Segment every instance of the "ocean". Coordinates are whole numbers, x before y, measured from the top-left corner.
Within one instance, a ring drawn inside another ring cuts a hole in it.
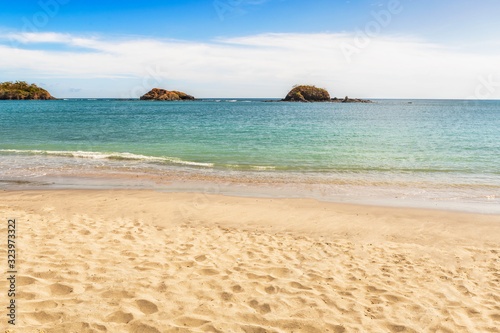
[[[335,201],[462,210],[487,213],[500,213],[500,101],[420,100],[378,100],[373,104],[313,103],[269,103],[254,99],[228,99],[179,102],[162,102],[70,99],[57,101],[0,101],[0,188],[100,187],[149,186],[165,191],[201,190],[200,182],[219,184],[217,192],[235,194],[246,192],[258,195],[303,196]],[[134,177],[150,182],[133,183]]]

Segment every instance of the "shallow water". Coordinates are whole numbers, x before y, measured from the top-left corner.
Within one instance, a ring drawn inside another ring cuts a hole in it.
[[[373,104],[301,103],[268,103],[249,99],[235,100],[176,102],[116,101],[110,100],[24,101],[0,101],[0,180],[33,180],[56,175],[76,176],[81,173],[105,175],[109,173],[148,174],[161,178],[165,174],[182,174],[185,179],[209,179],[282,184],[300,191],[298,184],[320,185],[327,194],[354,198],[366,195],[370,197],[407,197],[434,201],[482,204],[485,211],[500,202],[500,101],[484,101],[413,100],[380,100]],[[13,182],[1,182],[0,187],[12,187]]]

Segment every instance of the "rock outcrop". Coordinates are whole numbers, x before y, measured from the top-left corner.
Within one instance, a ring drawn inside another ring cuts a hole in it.
[[[339,99],[335,97],[331,99],[328,92],[324,89],[318,88],[314,86],[304,85],[300,85],[293,88],[282,101],[291,102],[322,102],[345,103],[374,103],[370,100],[356,99],[349,99],[347,96],[343,99]]]
[[[17,81],[15,82],[8,82],[0,83],[0,100],[54,100],[57,99],[50,95],[50,93],[34,84],[29,84],[23,81]]]
[[[339,99],[335,97],[331,100],[331,102],[340,103],[373,103],[373,101],[360,99],[357,98],[351,99],[346,96],[344,99]]]
[[[318,88],[314,86],[301,85],[293,88],[282,101],[299,102],[322,102],[330,100],[330,96],[328,92],[324,89]]]
[[[155,88],[140,97],[140,100],[153,101],[175,101],[192,100],[196,100],[193,96],[177,91],[169,91],[162,89]]]

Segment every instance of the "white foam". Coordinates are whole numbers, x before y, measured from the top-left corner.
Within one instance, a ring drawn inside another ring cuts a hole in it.
[[[273,166],[252,166],[252,169],[259,170],[274,170],[277,168]]]
[[[196,162],[183,160],[179,158],[147,156],[145,155],[129,153],[128,152],[122,153],[118,153],[114,152],[110,153],[79,151],[56,151],[34,150],[3,149],[0,149],[0,152],[8,152],[24,154],[33,154],[48,155],[79,158],[96,159],[120,159],[137,160],[159,162],[168,162],[176,164],[187,165],[192,166],[213,167],[213,163]]]

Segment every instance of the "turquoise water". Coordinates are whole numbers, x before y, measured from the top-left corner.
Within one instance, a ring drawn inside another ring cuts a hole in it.
[[[475,198],[484,197],[486,201],[497,201],[500,187],[500,101],[450,101],[428,100],[405,101],[399,100],[381,100],[374,104],[294,103],[264,103],[257,100],[172,102],[119,101],[106,100],[68,100],[64,101],[0,101],[0,179],[29,179],[62,170],[76,172],[82,168],[99,168],[108,170],[124,168],[145,171],[153,169],[158,173],[175,170],[186,170],[203,174],[231,174],[237,177],[289,177],[295,181],[371,186],[410,186],[414,188],[460,188]]]

